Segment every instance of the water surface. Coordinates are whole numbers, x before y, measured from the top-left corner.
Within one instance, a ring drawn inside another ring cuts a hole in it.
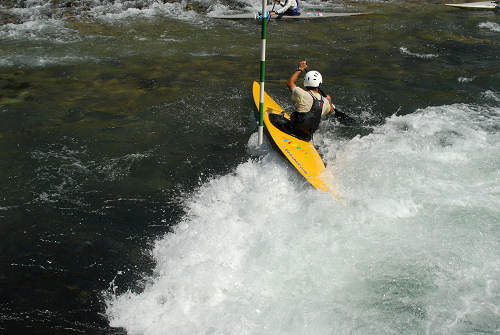
[[[164,3],[156,1],[75,2],[67,6],[58,2],[27,1],[3,4],[0,31],[0,291],[0,329],[6,333],[61,334],[93,333],[108,334],[443,334],[497,333],[500,328],[499,198],[500,20],[496,13],[460,11],[431,1],[303,2],[306,9],[330,11],[370,11],[371,15],[315,21],[269,22],[266,89],[284,108],[293,108],[284,82],[302,58],[324,75],[324,90],[332,94],[335,104],[357,120],[354,125],[343,125],[327,118],[314,138],[342,197],[339,202],[311,188],[267,143],[258,150],[249,87],[259,76],[260,25],[254,21],[218,21],[209,16],[255,9],[261,3],[204,1],[192,3]]]

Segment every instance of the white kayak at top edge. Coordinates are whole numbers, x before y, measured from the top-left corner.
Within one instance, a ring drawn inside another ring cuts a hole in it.
[[[299,15],[291,16],[282,16],[279,20],[288,19],[312,19],[334,17],[355,16],[369,14],[364,12],[342,13],[335,13],[329,12],[331,13],[325,12],[326,13],[318,12],[304,12]],[[244,14],[222,15],[212,16],[212,18],[219,19],[231,19],[235,20],[240,19],[259,19],[258,13],[242,13]],[[273,15],[270,19],[277,19],[278,17],[277,15]]]
[[[482,2],[461,3],[457,4],[444,4],[447,6],[466,9],[482,9],[493,10],[496,8],[496,4],[492,1],[484,1]]]

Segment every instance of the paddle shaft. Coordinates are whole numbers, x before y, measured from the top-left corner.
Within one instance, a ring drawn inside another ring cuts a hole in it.
[[[334,117],[338,118],[342,120],[351,119],[351,117],[346,114],[342,112],[336,107],[334,105]],[[319,93],[324,97],[328,96],[327,95],[321,88],[318,88]]]

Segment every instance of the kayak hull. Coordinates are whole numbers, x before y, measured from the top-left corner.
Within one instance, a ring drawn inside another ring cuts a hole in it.
[[[342,13],[333,13],[311,12],[305,12],[301,14],[293,16],[283,16],[278,20],[299,20],[308,19],[306,20],[315,19],[339,17],[356,16],[369,14],[364,12]],[[261,18],[258,13],[242,13],[244,14],[221,15],[211,17],[217,19],[240,20],[246,20],[251,19],[256,20],[260,20]],[[277,15],[273,15],[270,19],[278,19]]]

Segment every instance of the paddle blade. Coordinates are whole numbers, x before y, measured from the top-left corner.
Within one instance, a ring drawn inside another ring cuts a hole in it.
[[[346,124],[350,124],[355,123],[355,120],[353,118],[346,114],[342,112],[337,108],[335,106],[334,110],[334,114],[333,116],[341,123]]]

